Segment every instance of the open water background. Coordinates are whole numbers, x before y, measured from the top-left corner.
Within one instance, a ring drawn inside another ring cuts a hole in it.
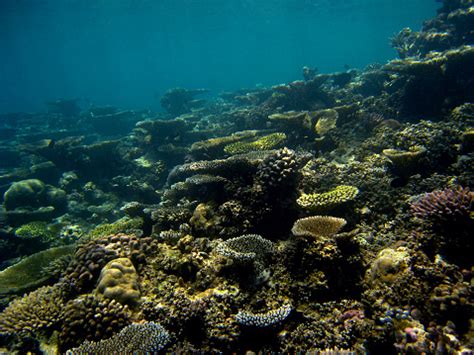
[[[258,85],[270,85],[300,79],[302,66],[306,65],[318,68],[320,72],[341,71],[348,67],[362,68],[369,63],[378,62],[382,63],[396,56],[395,51],[390,47],[389,38],[404,27],[419,29],[424,19],[433,17],[439,4],[433,0],[84,0],[1,0],[0,5],[0,112],[44,110],[46,101],[62,98],[81,98],[86,106],[90,102],[100,105],[110,104],[124,108],[144,108],[159,109],[159,98],[167,89],[178,86],[189,88],[208,88],[214,95],[223,91]]]

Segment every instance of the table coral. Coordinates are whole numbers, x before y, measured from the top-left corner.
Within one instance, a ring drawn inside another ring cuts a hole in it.
[[[347,185],[340,185],[330,191],[322,193],[314,193],[310,194],[302,193],[297,200],[297,202],[300,207],[314,211],[324,211],[329,210],[334,207],[346,202],[354,199],[360,191],[356,187]]]

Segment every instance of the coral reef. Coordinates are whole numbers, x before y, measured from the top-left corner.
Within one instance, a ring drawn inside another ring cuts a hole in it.
[[[134,111],[94,105],[83,111],[73,99],[51,103],[49,112],[0,115],[0,191],[3,196],[0,216],[0,352],[25,353],[146,353],[150,352],[195,353],[448,354],[473,353],[472,318],[474,307],[472,287],[474,158],[473,153],[474,91],[473,2],[469,0],[443,0],[436,18],[426,21],[420,31],[404,29],[392,41],[401,58],[326,75],[306,66],[301,81],[224,93],[207,101],[195,99],[205,90],[171,89],[160,100],[166,112]]]

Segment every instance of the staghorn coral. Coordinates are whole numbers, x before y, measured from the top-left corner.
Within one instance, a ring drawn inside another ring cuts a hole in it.
[[[285,133],[277,132],[269,135],[264,136],[254,141],[250,142],[238,142],[232,143],[224,147],[224,152],[232,155],[245,153],[253,151],[268,150],[273,149],[280,145],[285,141],[287,137]]]
[[[290,304],[285,304],[280,307],[276,309],[263,313],[253,313],[245,311],[239,311],[235,317],[236,320],[239,324],[250,327],[257,327],[261,328],[275,325],[285,320],[290,314],[293,308]]]
[[[105,265],[101,272],[96,289],[97,293],[102,295],[106,298],[112,299],[124,305],[136,306],[140,298],[140,292],[139,288],[138,275],[135,268],[129,258],[118,258],[111,261]]]
[[[292,230],[293,235],[298,236],[309,236],[314,238],[325,237],[331,237],[338,233],[340,229],[344,227],[346,223],[345,219],[335,217],[327,216],[313,216],[309,217],[303,218],[297,220],[294,224]]]
[[[323,211],[331,209],[341,204],[354,199],[357,195],[359,191],[357,187],[345,185],[339,185],[334,189],[328,192],[322,193],[314,193],[310,194],[302,193],[301,195],[297,200],[298,205],[303,208],[308,209],[312,211]]]
[[[128,306],[122,305],[117,301],[95,296],[91,294],[87,294],[68,302],[65,306],[62,314],[63,320],[61,330],[59,336],[59,346],[62,352],[87,340],[100,340],[111,336],[124,326],[130,323],[130,319],[131,315]]]
[[[33,332],[46,330],[50,330],[58,324],[61,319],[61,314],[65,303],[63,293],[60,287],[54,286],[44,286],[10,303],[8,307],[0,314],[0,333]]]

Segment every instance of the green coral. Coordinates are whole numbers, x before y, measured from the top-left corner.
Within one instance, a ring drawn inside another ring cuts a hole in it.
[[[95,239],[101,237],[115,234],[124,233],[134,230],[141,229],[143,225],[143,220],[140,216],[131,219],[126,217],[118,220],[112,223],[108,224],[103,224],[99,225],[89,232],[89,238]]]
[[[247,153],[253,151],[260,151],[272,149],[278,146],[285,141],[287,137],[285,133],[277,132],[262,137],[254,141],[250,142],[236,142],[228,145],[224,147],[224,151],[229,154],[240,154]]]
[[[45,282],[49,279],[49,275],[44,275],[44,269],[54,261],[66,255],[72,254],[75,246],[63,246],[61,247],[51,248],[32,255],[0,272],[0,294],[15,293],[19,293],[37,287]]]
[[[21,226],[15,230],[15,235],[21,238],[26,239],[38,239],[42,241],[47,243],[52,242],[56,239],[58,233],[54,228],[50,227],[47,223],[39,221],[34,221]]]
[[[343,203],[354,199],[359,191],[357,187],[346,185],[339,185],[334,189],[330,191],[323,193],[314,193],[310,194],[302,193],[300,197],[296,200],[299,206],[313,211],[319,211],[328,210],[334,207]]]

